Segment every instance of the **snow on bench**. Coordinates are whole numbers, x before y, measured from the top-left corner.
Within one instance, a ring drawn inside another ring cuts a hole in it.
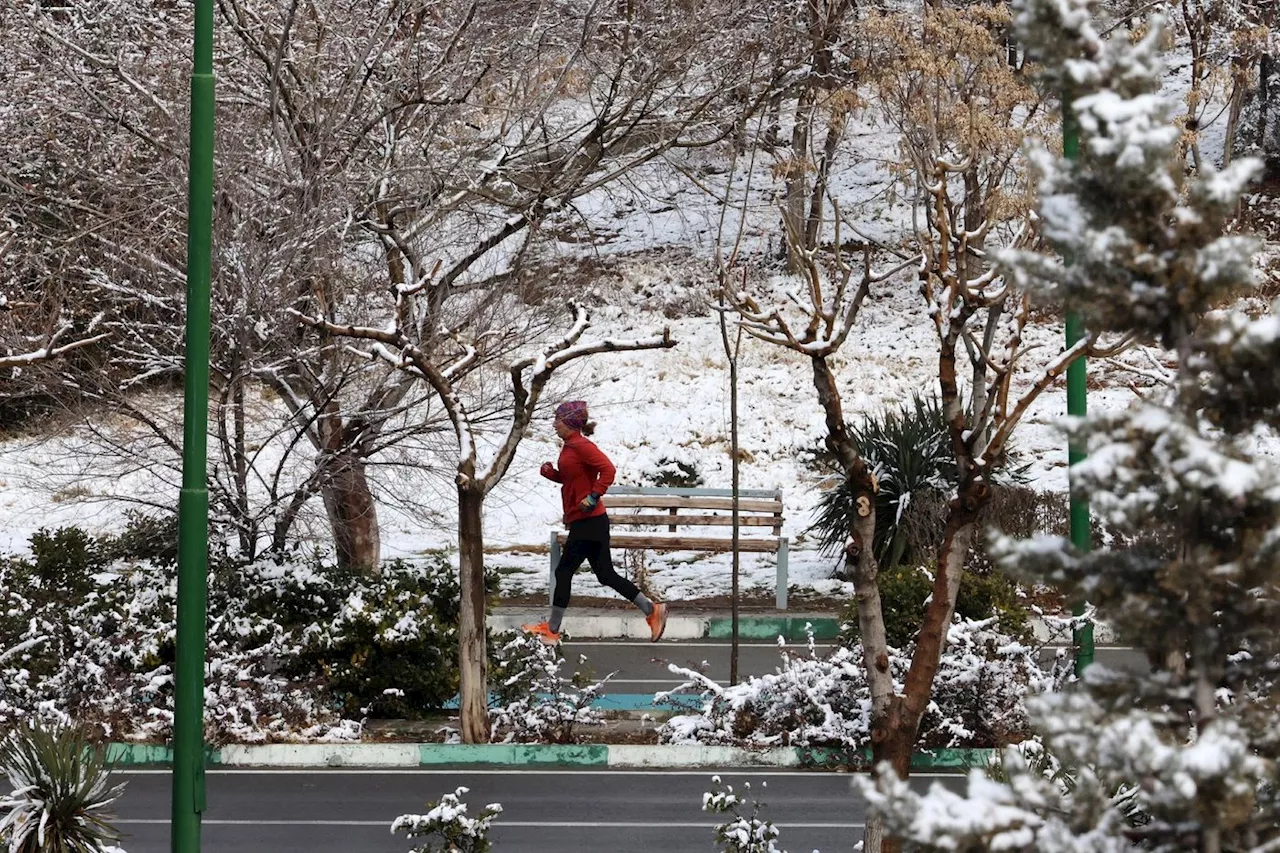
[[[732,531],[733,490],[727,489],[637,487],[615,486],[604,497],[611,523],[611,547],[627,550],[686,551],[728,553],[733,550]],[[740,553],[777,553],[776,606],[780,611],[787,608],[789,538],[782,535],[783,503],[781,490],[738,490]],[[549,594],[554,594],[555,570],[567,532],[558,529],[551,534]]]

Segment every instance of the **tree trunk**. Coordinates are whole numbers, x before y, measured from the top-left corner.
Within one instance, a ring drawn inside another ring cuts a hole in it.
[[[1258,125],[1256,133],[1256,143],[1261,154],[1267,156],[1267,144],[1269,140],[1271,78],[1273,70],[1273,58],[1265,52],[1260,58],[1257,97],[1259,106],[1258,115]]]
[[[790,272],[797,273],[803,268],[796,251],[800,246],[795,245],[803,242],[806,226],[806,202],[808,197],[809,129],[816,95],[811,88],[806,88],[797,102],[792,133],[791,158],[786,170],[783,213],[784,221],[784,245]]]
[[[238,374],[233,381],[233,396],[232,394],[234,441],[234,472],[237,509],[240,521],[239,527],[242,552],[249,561],[255,559],[258,535],[257,523],[251,520],[252,515],[249,504],[249,462],[247,450],[246,433],[245,378]]]
[[[458,487],[460,600],[459,638],[460,720],[463,743],[487,743],[490,737],[488,710],[484,567],[482,522],[483,492],[474,488],[472,479],[467,478],[467,483]]]
[[[910,760],[917,739],[919,726],[931,699],[933,682],[939,665],[963,573],[964,561],[972,545],[978,513],[990,494],[984,483],[971,481],[961,485],[960,493],[950,506],[943,542],[940,548],[931,599],[926,611],[902,694],[892,700],[886,713],[877,714],[873,701],[872,744],[873,773],[879,775],[881,764],[888,763],[899,778],[906,779],[910,772]],[[901,840],[884,837],[883,824],[877,819],[869,819],[864,834],[864,853],[901,853]]]
[[[334,540],[339,566],[368,572],[377,572],[380,558],[380,538],[375,501],[367,481],[364,462],[349,449],[343,449],[336,452],[328,462],[329,469],[321,487],[321,493]]]
[[[881,765],[887,763],[899,778],[906,779],[910,772],[910,762],[917,736],[919,720],[913,725],[895,712],[890,726],[883,731],[882,739],[872,744],[873,776],[879,777]],[[903,846],[901,839],[887,836],[881,818],[869,816],[864,832],[863,853],[901,853]],[[894,703],[895,711],[902,705],[899,699]]]
[[[1220,167],[1225,169],[1232,163],[1236,144],[1236,138],[1246,94],[1246,84],[1237,74],[1229,100],[1229,109],[1226,127],[1223,154]]]
[[[720,311],[721,333],[729,369],[730,393],[730,420],[731,486],[733,494],[732,527],[731,624],[730,686],[735,686],[738,682],[740,654],[740,526],[739,496],[740,476],[738,400],[738,354],[741,342],[741,327],[738,327],[738,339],[734,346],[730,345],[727,323],[727,312]]]

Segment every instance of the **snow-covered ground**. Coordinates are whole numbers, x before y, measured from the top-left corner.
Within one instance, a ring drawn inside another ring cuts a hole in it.
[[[617,464],[619,484],[649,484],[663,462],[677,461],[695,467],[707,487],[727,487],[730,479],[728,377],[717,318],[708,314],[669,320],[642,307],[647,296],[598,308],[596,332],[602,335],[669,326],[679,343],[674,349],[605,355],[585,362],[568,381],[589,403],[600,425],[595,440]],[[747,338],[740,363],[742,486],[748,489],[782,489],[786,507],[784,531],[794,541],[790,569],[792,584],[821,593],[839,593],[843,584],[829,579],[832,564],[804,540],[823,483],[808,451],[818,448],[824,429],[806,361],[786,351]],[[0,550],[21,549],[35,529],[74,523],[99,532],[119,529],[127,503],[111,497],[177,499],[174,470],[158,465],[123,475],[114,469],[85,462],[93,444],[80,428],[60,435],[33,440],[13,440],[0,445]],[[923,314],[922,302],[906,285],[871,300],[838,363],[848,417],[876,411],[937,387],[933,331]],[[555,458],[559,446],[548,421],[539,424],[522,444],[511,472],[487,500],[486,542],[510,592],[544,590],[548,565],[545,545],[560,516],[558,487],[537,475],[540,462]],[[453,546],[452,484],[446,477],[399,472],[387,491],[418,494],[417,505],[435,510],[429,516],[388,501],[380,509],[384,555],[392,558]],[[1066,446],[1052,424],[1065,410],[1065,392],[1059,387],[1042,396],[1028,415],[1015,443],[1039,489],[1063,490],[1066,485]],[[679,553],[646,557],[650,581],[657,593],[676,600],[728,592],[728,556]],[[1098,409],[1123,405],[1134,394],[1121,383],[1138,378],[1099,364],[1093,370],[1109,386],[1091,393],[1090,405]],[[679,286],[676,272],[644,263],[625,275],[626,291],[642,294]],[[773,589],[775,565],[772,555],[744,555],[744,588]],[[585,572],[574,583],[579,595],[612,595]],[[1036,328],[1034,337],[1057,347],[1063,332],[1055,323]],[[98,425],[123,435],[136,428],[113,418]],[[151,406],[180,406],[176,398],[151,398]],[[319,536],[323,526],[314,523],[308,529]],[[375,485],[385,469],[374,469]],[[543,553],[519,552],[541,546]]]
[[[719,232],[726,181],[745,202],[744,247],[762,253],[776,240],[778,187],[766,161],[732,172],[700,151],[684,167],[700,167],[697,184],[659,165],[637,173],[626,192],[613,188],[578,203],[578,214],[599,225],[594,252],[607,258],[610,275],[584,297],[595,304],[593,336],[636,336],[669,325],[679,345],[673,349],[604,355],[579,362],[559,380],[588,402],[600,426],[595,438],[618,466],[620,484],[645,484],[665,461],[693,465],[708,488],[729,486],[729,388],[717,316],[707,307],[712,281],[708,261]],[[804,540],[823,483],[807,452],[819,446],[824,427],[806,362],[795,355],[747,338],[740,362],[742,487],[783,490],[786,506],[785,534],[792,538],[791,584],[825,594],[847,591],[829,576],[833,565]],[[0,442],[0,550],[21,550],[35,529],[74,523],[101,532],[120,528],[129,498],[176,506],[177,477],[169,451],[156,447],[141,468],[125,471],[89,453],[93,443],[83,429],[71,428],[57,435]],[[836,363],[848,418],[877,411],[937,388],[935,335],[909,273],[876,288]],[[512,471],[487,500],[486,543],[510,593],[545,589],[548,559],[544,547],[559,515],[557,488],[536,473],[541,462],[555,457],[558,447],[548,419],[523,442]],[[853,123],[832,184],[847,218],[873,239],[898,243],[910,232],[910,210],[888,186],[896,141],[884,126],[867,115]],[[455,545],[452,478],[389,467],[374,469],[385,557],[407,556]],[[1043,394],[1027,414],[1013,442],[1036,488],[1062,491],[1067,486],[1065,441],[1053,424],[1065,411],[1065,391],[1060,385]],[[657,594],[674,599],[724,594],[729,586],[728,555],[649,554],[648,579]],[[1160,353],[1134,352],[1123,357],[1129,369],[1091,363],[1090,408],[1095,411],[1123,406],[1158,373]],[[1043,346],[1026,357],[1025,382],[1035,365],[1061,347],[1063,327],[1049,320],[1029,330],[1028,341]],[[774,557],[745,555],[743,588],[773,589]],[[1208,161],[1219,158],[1223,135],[1213,124],[1202,136]],[[121,419],[93,416],[106,432],[122,436],[138,429]],[[612,595],[585,572],[574,583],[579,595]],[[1186,87],[1184,70],[1171,73],[1166,93],[1176,99]],[[263,398],[263,429],[284,417],[278,406]],[[324,544],[319,509],[301,530]],[[175,415],[182,402],[172,395],[146,401]],[[740,213],[731,205],[724,218],[732,236]],[[562,246],[564,254],[582,256],[581,244]],[[267,445],[262,461],[278,459]]]

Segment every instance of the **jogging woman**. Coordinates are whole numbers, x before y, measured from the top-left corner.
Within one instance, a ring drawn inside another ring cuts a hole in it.
[[[569,531],[565,546],[555,569],[555,586],[550,617],[546,622],[521,626],[550,646],[560,642],[562,620],[569,604],[573,576],[585,559],[600,583],[613,589],[644,612],[654,643],[661,638],[666,627],[668,606],[663,603],[650,601],[635,584],[618,574],[613,566],[610,553],[610,525],[603,497],[614,481],[615,468],[602,451],[588,438],[594,431],[595,424],[589,417],[586,402],[571,401],[560,404],[555,411],[554,429],[563,443],[557,466],[545,461],[540,472],[543,477],[561,484],[563,519]]]

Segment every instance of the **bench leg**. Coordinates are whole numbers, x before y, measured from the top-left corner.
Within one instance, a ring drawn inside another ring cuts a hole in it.
[[[553,605],[554,601],[556,582],[556,568],[559,562],[561,554],[561,547],[558,538],[557,532],[553,531],[550,535],[550,555],[549,582],[548,586],[549,594],[548,606]]]
[[[784,537],[780,540],[777,555],[776,600],[776,608],[783,611],[787,610],[788,588],[788,566],[789,548],[788,539]]]

